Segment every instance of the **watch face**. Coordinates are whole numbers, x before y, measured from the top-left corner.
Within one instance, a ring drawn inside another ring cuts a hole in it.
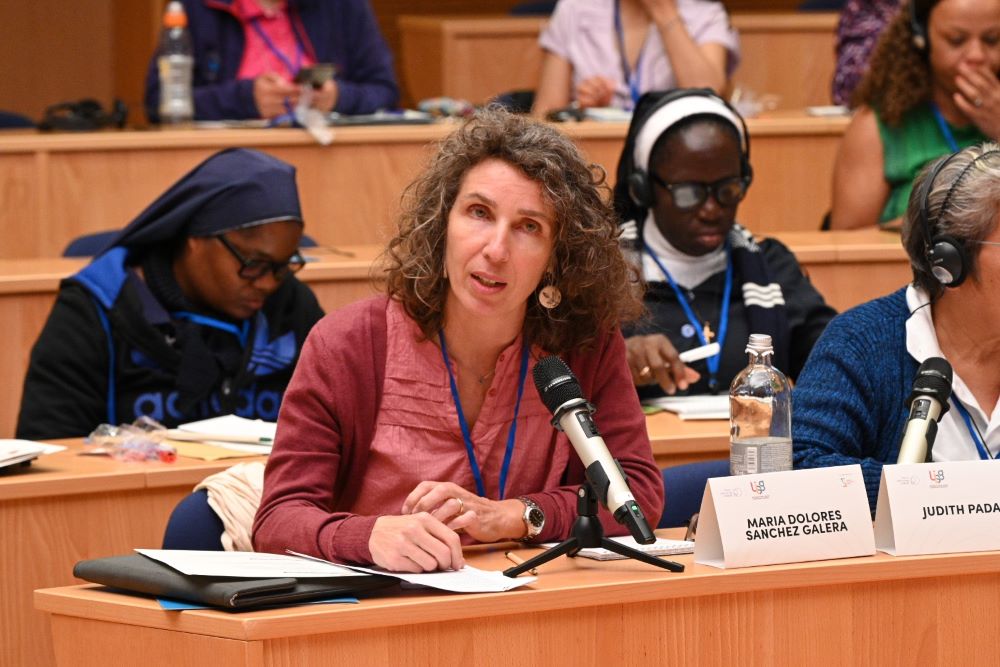
[[[541,528],[544,523],[544,515],[540,509],[536,508],[532,508],[528,511],[527,516],[528,521],[534,528]]]

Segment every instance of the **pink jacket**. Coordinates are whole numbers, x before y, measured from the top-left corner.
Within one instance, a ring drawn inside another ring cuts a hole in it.
[[[380,404],[386,357],[386,296],[357,302],[325,317],[314,327],[307,340],[282,405],[276,441],[265,472],[264,494],[254,522],[254,546],[257,551],[281,553],[289,549],[341,562],[372,563],[368,542],[376,516],[365,516],[344,512],[357,493],[366,465]],[[643,416],[625,361],[624,339],[618,331],[601,337],[589,352],[571,354],[565,359],[579,379],[585,397],[600,408],[594,417],[610,450],[628,476],[630,487],[651,525],[655,526],[662,511],[664,496],[661,475],[653,459]],[[545,511],[546,525],[536,541],[560,540],[567,537],[576,515],[576,490],[584,478],[583,466],[575,455],[561,475],[565,485],[528,494]],[[601,520],[609,536],[627,532],[602,507]],[[566,438],[554,429],[552,437]]]

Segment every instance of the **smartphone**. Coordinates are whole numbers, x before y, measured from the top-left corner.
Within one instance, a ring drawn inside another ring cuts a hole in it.
[[[294,78],[295,83],[311,85],[315,89],[319,89],[328,81],[332,80],[336,73],[336,69],[334,65],[329,63],[320,63],[314,65],[301,68]]]

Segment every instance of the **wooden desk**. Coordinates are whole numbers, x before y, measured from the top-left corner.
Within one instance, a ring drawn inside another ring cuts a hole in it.
[[[429,97],[448,96],[482,104],[503,92],[537,88],[543,53],[537,40],[548,19],[544,17],[405,15],[398,18],[400,37],[400,67],[403,83],[411,99],[418,101]],[[733,77],[733,85],[773,97],[777,108],[793,109],[830,104],[830,92],[835,60],[835,36],[838,14],[834,12],[734,13],[730,19],[740,36],[741,62]]]
[[[0,320],[5,328],[4,344],[0,346],[0,374],[7,379],[7,388],[0,403],[0,437],[11,437],[14,432],[22,391],[23,378],[28,366],[31,350],[51,310],[60,281],[83,267],[88,260],[60,258],[50,259],[0,260]],[[374,286],[370,279],[371,268],[382,247],[370,246],[347,246],[337,249],[342,254],[323,248],[306,249],[305,254],[318,260],[307,263],[298,276],[313,289],[321,305],[328,312],[374,293]]]
[[[0,247],[0,259],[59,256],[69,241],[83,234],[122,227],[186,172],[219,149],[242,146],[261,149],[296,166],[307,233],[323,244],[343,245],[384,244],[392,234],[402,191],[424,166],[434,142],[446,136],[454,125],[448,123],[423,126],[337,128],[333,145],[318,146],[301,130],[176,130],[108,132],[80,135],[7,132],[0,144],[0,228],[5,238]],[[782,112],[749,121],[756,180],[740,210],[741,219],[756,230],[818,229],[823,213],[829,208],[834,154],[848,119],[809,117],[800,112]],[[589,159],[604,167],[612,183],[627,128],[627,124],[585,122],[558,126],[578,143]]]
[[[909,281],[911,274],[897,234],[872,230],[829,232],[779,232],[774,234],[794,251],[816,287],[836,309],[842,310],[887,293]],[[80,269],[86,260],[66,259],[0,260],[0,322],[6,322],[6,344],[0,347],[0,375],[11,379],[8,391],[0,402],[0,437],[9,437],[14,431],[24,375],[32,348],[51,309],[60,280]],[[374,289],[369,279],[370,265],[380,251],[379,246],[340,246],[341,250],[355,254],[349,257],[319,248],[307,252],[319,260],[308,264],[298,276],[312,287],[324,308],[330,311],[373,293]]]
[[[48,637],[48,622],[44,615],[32,609],[31,592],[40,587],[68,585],[78,581],[72,575],[73,564],[82,559],[124,554],[139,546],[159,547],[171,509],[204,477],[224,469],[241,459],[208,462],[180,457],[175,463],[121,463],[105,457],[79,456],[82,447],[79,441],[67,441],[70,450],[39,458],[26,469],[0,475],[0,643],[0,667],[28,667],[53,665],[54,657]]]
[[[646,425],[655,461],[660,468],[700,461],[716,459],[729,459],[729,420],[682,420],[673,412],[660,412],[646,417]]]
[[[219,667],[289,665],[611,665],[993,665],[997,655],[995,636],[981,622],[1000,614],[1000,552],[972,554],[895,558],[885,555],[805,564],[726,570],[694,565],[692,556],[673,557],[687,565],[686,573],[672,574],[630,561],[602,562],[561,557],[541,567],[537,582],[507,593],[467,595],[389,591],[355,605],[311,606],[236,614],[214,611],[164,612],[154,601],[87,586],[36,591],[35,607],[50,614],[57,664],[82,667],[115,664],[151,667],[202,663],[207,655]],[[498,551],[469,557],[472,565],[498,571],[510,565]]]

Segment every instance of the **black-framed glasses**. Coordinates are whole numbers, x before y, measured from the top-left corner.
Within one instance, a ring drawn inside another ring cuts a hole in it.
[[[695,182],[667,183],[660,176],[650,173],[652,180],[660,186],[670,192],[675,206],[679,209],[684,211],[696,209],[703,205],[710,194],[721,207],[730,207],[739,203],[745,195],[746,187],[744,179],[740,176],[724,178],[712,183]]]
[[[275,262],[259,259],[249,259],[245,257],[222,235],[215,236],[237,260],[241,264],[238,274],[241,278],[248,280],[255,280],[263,277],[266,273],[271,272],[276,280],[280,281],[289,275],[297,272],[304,266],[305,260],[297,249],[286,262]]]

